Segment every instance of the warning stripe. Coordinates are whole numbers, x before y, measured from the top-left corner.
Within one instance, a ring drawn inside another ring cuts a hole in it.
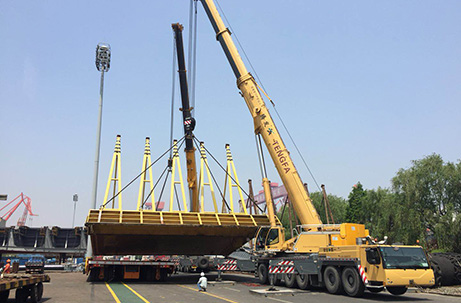
[[[293,273],[294,271],[294,261],[292,260],[283,260],[278,262],[274,265],[269,266],[269,272],[270,274],[283,273]]]
[[[289,265],[293,266],[294,265],[294,261],[281,261],[277,263],[277,265],[281,265],[284,266]]]
[[[359,273],[364,284],[366,285],[368,284],[368,280],[366,276],[365,272],[361,265],[357,265],[358,267]]]
[[[224,271],[228,271],[237,270],[237,260],[226,260],[225,262],[218,267],[218,270]]]

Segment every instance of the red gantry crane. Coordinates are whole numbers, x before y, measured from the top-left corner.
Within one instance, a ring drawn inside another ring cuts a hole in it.
[[[0,213],[9,206],[12,205],[4,214],[0,217],[2,221],[6,222],[21,205],[22,204],[24,204],[25,208],[23,213],[21,217],[19,218],[17,222],[17,226],[25,226],[26,221],[28,215],[33,216],[38,216],[34,214],[33,213],[31,207],[31,201],[30,197],[27,196],[22,193],[15,198],[9,202],[4,206],[0,209]],[[14,204],[12,203],[16,201],[18,201]]]

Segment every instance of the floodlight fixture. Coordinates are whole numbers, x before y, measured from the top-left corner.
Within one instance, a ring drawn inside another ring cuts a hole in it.
[[[109,71],[110,67],[111,49],[109,44],[105,43],[100,43],[97,45],[96,52],[96,58],[95,63],[98,71],[102,72],[106,72]]]

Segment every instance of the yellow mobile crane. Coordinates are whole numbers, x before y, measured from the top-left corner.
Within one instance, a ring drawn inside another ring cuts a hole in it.
[[[330,293],[338,294],[344,292],[350,296],[361,296],[366,288],[373,292],[380,292],[386,287],[389,292],[395,295],[404,294],[410,285],[429,286],[434,285],[434,274],[428,263],[426,255],[420,246],[384,245],[385,240],[377,243],[370,237],[368,231],[363,224],[345,223],[338,225],[323,225],[311,201],[284,143],[264,102],[260,88],[254,78],[247,70],[232,40],[230,31],[224,24],[218,12],[213,0],[201,0],[205,10],[216,33],[216,38],[220,43],[237,79],[237,85],[253,118],[255,132],[264,142],[281,179],[287,191],[288,196],[301,223],[300,234],[286,241],[283,227],[277,224],[270,192],[269,180],[265,176],[263,180],[270,226],[258,228],[255,244],[257,274],[261,282],[266,283],[270,275],[273,281],[283,277],[287,286],[294,286],[296,282],[301,289],[311,286],[325,286]]]

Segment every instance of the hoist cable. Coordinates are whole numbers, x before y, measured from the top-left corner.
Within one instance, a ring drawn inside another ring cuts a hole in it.
[[[277,115],[279,118],[285,130],[288,134],[303,162],[308,171],[316,185],[320,192],[321,191],[320,187],[313,174],[307,164],[304,158],[298,148],[292,137],[276,109],[274,103],[267,95],[264,91],[266,90],[260,78],[252,64],[243,47],[239,40],[237,35],[233,29],[224,12],[220,5],[218,0],[215,0],[220,11],[229,26],[229,28],[235,37],[240,49],[244,55],[245,58],[250,66],[253,73],[258,82],[262,89],[262,90],[271,103],[275,110]]]
[[[240,185],[227,171],[211,153],[204,145],[203,147],[205,150],[218,165],[225,173],[227,177],[228,175],[234,183],[238,186],[247,197],[249,200],[250,198],[249,194],[245,191],[245,189],[240,186]],[[256,204],[255,204],[258,208],[258,209],[262,211],[262,209]],[[193,138],[198,142],[200,142],[197,138]],[[241,202],[244,203],[244,201]],[[231,189],[231,186],[230,187]]]
[[[262,145],[261,141],[261,137],[258,133],[257,139],[258,138],[259,149],[260,151],[262,162],[262,166],[264,173],[264,178],[267,178],[267,171],[265,161]]]
[[[171,172],[171,171],[167,165],[166,169],[168,169],[167,172],[167,173],[164,180],[160,194],[158,202],[159,201],[161,201],[161,197],[162,198],[165,187],[168,180],[168,177]]]
[[[299,155],[301,159],[316,185],[319,190],[320,192],[321,190],[321,189],[317,181],[304,158],[297,145],[290,133],[281,117],[276,108],[274,103],[270,100],[277,115],[289,137],[291,141]]]
[[[262,163],[261,154],[258,142],[258,134],[255,134],[255,140],[257,151],[259,163],[259,164],[261,175],[262,180],[264,177],[264,173]]]
[[[261,86],[264,87],[262,84],[262,82],[259,77],[249,58],[246,53],[245,50],[240,42],[236,33],[233,29],[230,22],[229,21],[226,16],[223,9],[221,7],[218,0],[215,0],[219,9],[225,20],[228,25],[231,32],[235,37],[240,49],[244,55],[244,56],[251,68],[251,69],[259,83],[261,83]]]
[[[172,158],[170,157],[168,161],[168,165],[166,167],[164,171],[164,173],[166,169],[168,171],[165,177],[164,183],[163,183],[160,195],[158,201],[161,201],[161,198],[163,195],[164,190],[170,174],[172,170],[172,167],[169,165],[172,164]],[[178,145],[178,150],[181,148],[185,141],[183,139],[186,137],[184,136],[181,140],[179,146]],[[173,181],[173,185],[175,189],[175,187],[174,180]],[[159,180],[160,182],[160,178],[161,178],[160,176]],[[163,176],[163,173],[162,174]]]
[[[218,190],[223,202],[225,203],[225,205],[230,212],[231,209],[226,200],[225,201],[225,197],[222,192],[220,187],[215,178],[207,162],[209,161],[204,161],[207,168],[210,173],[214,183]],[[194,142],[198,150],[200,149],[199,142],[200,144],[199,140],[198,140],[194,137],[195,141]],[[205,149],[205,150],[207,149],[203,146]],[[198,142],[197,144],[197,140]]]
[[[181,211],[181,207],[178,194],[177,191],[176,185],[173,181],[173,185],[175,194],[178,207],[178,210]]]
[[[168,165],[163,171],[157,180],[153,187],[150,191],[146,198],[143,202],[141,208],[142,209],[143,209],[148,200],[154,191],[154,190],[167,170],[168,169]],[[155,205],[152,205],[152,209],[154,206]],[[153,201],[154,203],[156,202],[154,201]]]

